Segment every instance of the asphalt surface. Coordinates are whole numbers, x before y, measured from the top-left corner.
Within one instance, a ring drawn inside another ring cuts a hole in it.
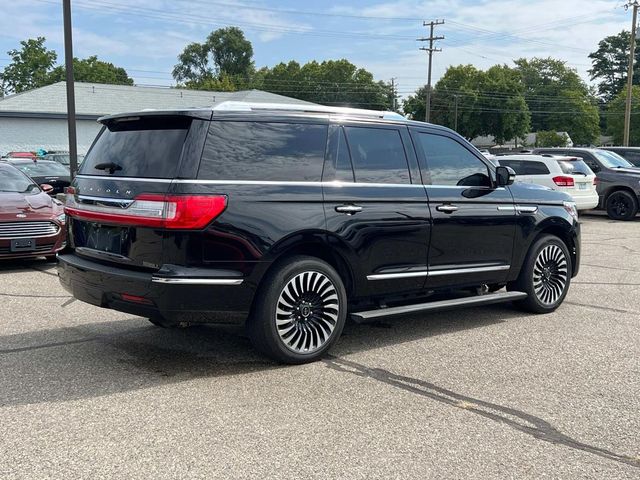
[[[207,327],[178,330],[159,329],[141,318],[97,308],[71,299],[58,284],[54,265],[39,261],[0,263],[0,479],[87,478],[278,478],[366,478],[590,478],[597,479],[640,478],[640,218],[632,222],[611,222],[605,216],[583,216],[583,265],[563,306],[551,316],[526,315],[506,305],[431,314],[367,325],[348,325],[342,339],[325,361],[298,367],[277,366],[256,354],[243,336]]]

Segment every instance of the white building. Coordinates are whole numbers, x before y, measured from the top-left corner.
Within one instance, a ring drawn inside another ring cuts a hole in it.
[[[135,111],[152,108],[159,109],[173,109],[211,106],[215,103],[228,100],[273,103],[310,103],[283,96],[257,90],[230,92],[199,91],[183,89],[114,85],[86,83],[75,83],[78,153],[86,153],[101,126],[95,121],[102,115]],[[34,151],[40,148],[47,150],[68,150],[68,142],[66,106],[66,82],[59,82],[51,85],[18,94],[0,98],[0,155],[13,151]]]

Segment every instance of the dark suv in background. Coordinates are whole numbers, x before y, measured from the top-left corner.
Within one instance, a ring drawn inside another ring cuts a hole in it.
[[[59,277],[65,288],[81,301],[143,316],[159,326],[210,323],[244,325],[254,345],[265,354],[284,362],[301,363],[317,359],[338,339],[348,314],[357,322],[444,308],[512,301],[526,310],[542,313],[554,311],[562,302],[580,263],[579,225],[574,204],[566,194],[531,185],[513,184],[513,170],[495,166],[459,135],[443,127],[408,121],[394,113],[322,107],[226,103],[211,109],[143,112],[102,117],[103,127],[67,194],[67,208],[71,253],[59,256]]]
[[[632,220],[638,212],[640,203],[640,169],[616,153],[596,148],[537,148],[532,152],[538,154],[567,155],[581,157],[584,161],[597,176],[597,190],[600,199],[599,208],[606,210],[608,217],[615,220]]]

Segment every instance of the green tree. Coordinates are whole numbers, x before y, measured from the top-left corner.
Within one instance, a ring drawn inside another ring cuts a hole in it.
[[[221,85],[225,88],[233,88],[233,90],[246,87],[249,83],[254,72],[252,43],[244,37],[244,33],[238,27],[227,27],[211,32],[203,43],[194,42],[186,46],[182,53],[178,57],[178,62],[174,67],[172,74],[175,80],[188,88],[201,89],[208,89]],[[233,86],[228,86],[230,81]]]
[[[523,95],[523,87],[520,76],[516,71],[506,66],[495,66],[484,72],[471,65],[450,66],[441,79],[436,83],[432,96],[432,121],[454,129],[456,122],[456,102],[457,104],[457,131],[468,139],[481,135],[493,135],[498,143],[522,136],[529,131],[529,113]],[[414,119],[420,120],[424,119],[426,90],[424,86],[405,100],[403,105],[405,113]]]
[[[626,97],[626,91],[624,88],[620,93],[609,102],[607,110],[608,114],[608,133],[613,136],[615,144],[621,145],[623,141],[624,127],[624,117]],[[640,146],[640,86],[634,85],[632,88],[632,103],[630,130],[629,145],[636,146]]]
[[[98,60],[97,56],[91,56],[85,59],[74,58],[73,62],[74,70],[74,81],[81,82],[125,85],[133,85],[134,81],[128,75],[124,68],[118,67],[111,63]],[[48,80],[52,83],[65,80],[66,74],[64,65],[55,67],[50,73]]]
[[[540,131],[536,133],[535,147],[565,147],[567,143],[567,138],[565,134],[560,134],[554,131]]]
[[[531,124],[533,131],[567,131],[576,144],[592,144],[596,142],[600,131],[597,102],[587,86],[574,69],[567,67],[566,62],[551,58],[540,58],[526,59],[522,58],[515,61],[516,69],[521,73],[525,89],[524,95],[532,117]]]
[[[259,88],[270,92],[321,104],[347,106],[359,108],[378,109],[392,109],[394,93],[390,84],[383,82],[376,82],[372,74],[365,69],[359,68],[343,58],[342,60],[312,61],[300,66],[298,62],[292,61],[276,65],[272,68],[263,68],[256,73],[254,84],[254,88]]]
[[[45,37],[38,37],[35,39],[30,39],[20,42],[22,48],[11,50],[7,52],[11,59],[11,63],[5,67],[0,75],[0,94],[5,95],[14,93],[18,93],[50,84],[49,73],[51,69],[55,64],[57,57],[56,52],[45,47]]]
[[[606,103],[610,101],[619,94],[626,84],[627,78],[629,57],[630,41],[631,36],[629,31],[624,30],[616,35],[607,36],[599,42],[597,50],[588,55],[592,63],[592,67],[589,71],[591,80],[598,80],[598,93]],[[640,72],[638,68],[634,68],[633,84],[640,84]],[[640,49],[636,49],[634,63],[634,65],[638,65],[640,61]]]

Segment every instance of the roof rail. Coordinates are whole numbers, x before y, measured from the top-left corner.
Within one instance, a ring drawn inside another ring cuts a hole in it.
[[[406,121],[407,119],[398,113],[389,111],[382,111],[341,107],[333,107],[321,105],[317,105],[268,103],[229,101],[225,101],[211,107],[214,112],[237,112],[268,111],[291,112],[321,113],[345,115],[394,120],[399,120]]]

